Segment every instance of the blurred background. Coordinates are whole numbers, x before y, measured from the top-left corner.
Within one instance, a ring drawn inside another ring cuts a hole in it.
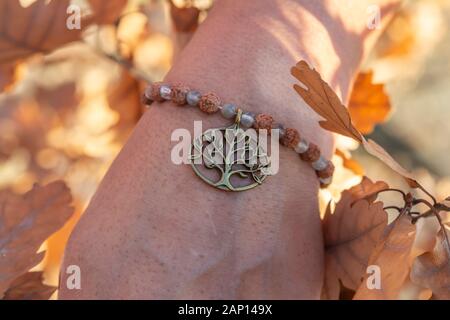
[[[0,72],[11,72],[14,82],[6,84],[0,94],[0,189],[24,194],[36,182],[44,184],[57,179],[63,179],[71,189],[77,212],[74,218],[45,244],[46,258],[38,268],[44,270],[48,284],[57,285],[60,259],[70,231],[96,189],[102,177],[121,148],[144,110],[140,98],[146,81],[160,80],[170,67],[172,60],[193,34],[198,23],[205,19],[212,0],[173,1],[172,6],[167,0],[129,0],[116,23],[92,27],[84,32],[83,41],[75,42],[44,56],[35,56]],[[410,0],[391,23],[363,68],[373,70],[375,82],[384,83],[392,105],[387,122],[377,126],[370,136],[389,151],[402,165],[414,172],[422,183],[440,200],[450,195],[450,107],[450,1],[446,0]],[[384,180],[396,187],[406,188],[401,179],[397,177],[381,163],[360,150],[351,142],[341,139],[338,146],[351,153],[372,180]],[[337,199],[341,190],[358,182],[361,177],[350,170],[339,167],[340,159],[336,158],[338,169],[333,187],[322,195],[324,204],[331,199]],[[89,11],[89,6],[85,0],[73,1]],[[20,1],[27,6],[34,0]]]

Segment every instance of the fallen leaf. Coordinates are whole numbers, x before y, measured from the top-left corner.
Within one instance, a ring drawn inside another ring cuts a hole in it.
[[[448,240],[450,237],[450,232],[449,228],[445,228],[445,233],[442,227],[437,236],[437,240],[434,249],[419,256],[414,261],[411,274],[411,280],[415,283],[427,288],[431,289],[435,298],[443,300],[450,300],[450,248]]]
[[[316,70],[311,68],[306,62],[302,60],[296,66],[291,69],[291,74],[301,82],[307,89],[295,83],[294,88],[307,104],[317,113],[325,119],[318,122],[324,129],[350,137],[362,143],[362,136],[353,125],[349,114],[346,108],[341,102],[339,98],[327,83],[323,81],[320,75]]]
[[[28,272],[23,275],[15,279],[11,284],[9,288],[4,295],[3,300],[48,300],[57,288],[43,284],[43,272]]]
[[[374,202],[376,198],[367,197],[374,191],[388,186],[383,182],[374,183],[365,177],[360,184],[342,193],[341,200],[337,203],[333,215],[329,204],[323,220],[324,228],[326,266],[324,290],[323,297],[336,300],[339,296],[339,279],[347,289],[356,290],[365,274],[370,255],[387,224],[387,215],[383,208],[383,202]],[[369,199],[357,201],[363,197]]]
[[[385,121],[391,109],[390,101],[388,96],[384,91],[384,84],[372,84],[373,72],[359,73],[353,87],[348,106],[348,110],[350,114],[352,121],[360,133],[367,134],[371,133],[376,125]]]
[[[380,240],[371,254],[368,265],[378,267],[380,271],[380,288],[369,288],[368,283],[369,277],[374,277],[376,274],[366,274],[354,297],[355,300],[390,300],[397,299],[401,289],[408,277],[410,271],[413,258],[411,252],[415,237],[415,227],[411,222],[409,216],[402,214],[386,227]]]
[[[110,23],[118,17],[122,8],[126,4],[126,0],[101,1],[97,0],[89,0],[93,9],[93,15],[87,16],[81,20],[80,28],[68,29],[67,24],[70,14],[66,13],[71,1],[69,0],[54,0],[50,1],[44,0],[37,0],[27,7],[23,7],[18,0],[2,0],[0,6],[0,21],[4,22],[0,25],[0,64],[10,64],[18,60],[24,59],[35,53],[47,53],[66,44],[81,39],[82,31],[91,24],[103,24]]]
[[[24,195],[20,196],[5,192],[0,193],[0,286],[0,298],[15,279],[23,274],[36,265],[42,260],[44,253],[36,253],[43,242],[52,234],[64,225],[73,213],[73,209],[70,205],[71,199],[70,191],[63,182],[59,181],[48,184],[43,187],[36,185]]]
[[[350,155],[343,151],[339,149],[335,149],[335,154],[341,158],[343,162],[343,166],[348,169],[350,170],[357,175],[361,175],[360,176],[364,175],[364,168],[355,160],[350,157]]]

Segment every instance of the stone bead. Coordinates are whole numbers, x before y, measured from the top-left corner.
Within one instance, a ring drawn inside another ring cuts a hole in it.
[[[297,153],[301,154],[307,151],[309,147],[309,142],[306,140],[302,138],[301,138],[299,142],[295,147],[294,149]]]
[[[299,143],[300,139],[300,135],[296,129],[290,128],[286,128],[283,137],[280,137],[280,141],[282,145],[287,146],[285,147],[293,148]]]
[[[160,96],[165,100],[170,100],[171,98],[171,93],[172,91],[170,86],[168,85],[161,85],[160,88]]]
[[[145,99],[149,101],[155,101],[160,102],[164,101],[160,94],[160,89],[162,85],[162,83],[160,82],[154,82],[147,87],[144,93]]]
[[[331,161],[327,161],[327,164],[325,168],[321,170],[317,170],[316,173],[319,178],[328,178],[332,177],[334,172],[335,168],[332,162]]]
[[[181,106],[186,104],[187,103],[186,98],[189,91],[190,91],[188,87],[180,84],[178,84],[172,87],[171,96],[171,100],[176,104]]]
[[[328,160],[326,159],[322,156],[320,156],[318,160],[312,163],[312,168],[313,166],[314,170],[319,171],[324,170],[326,168],[328,164]]]
[[[314,162],[318,160],[320,156],[320,150],[318,146],[312,143],[309,143],[309,145],[308,150],[301,154],[300,155],[301,159],[308,162]]]
[[[217,112],[219,110],[221,103],[220,99],[213,93],[208,93],[204,95],[200,98],[199,104],[199,108],[204,112],[210,114]]]
[[[255,119],[254,114],[249,112],[246,112],[242,114],[240,122],[240,125],[245,128],[249,128],[253,126]]]
[[[329,178],[319,178],[320,186],[322,188],[324,188],[328,186],[332,183],[332,177],[327,177]]]
[[[186,100],[188,104],[188,105],[193,106],[197,106],[201,98],[201,93],[197,91],[190,91],[187,93]]]
[[[279,139],[282,139],[284,137],[286,130],[282,124],[276,124],[274,125],[273,126],[273,130],[279,130]]]
[[[274,120],[272,116],[267,114],[259,114],[255,116],[254,128],[257,129],[264,129],[269,131],[272,129],[274,122]]]
[[[228,103],[228,104],[223,105],[221,112],[224,118],[229,119],[231,119],[235,117],[237,113],[237,106],[233,104]]]

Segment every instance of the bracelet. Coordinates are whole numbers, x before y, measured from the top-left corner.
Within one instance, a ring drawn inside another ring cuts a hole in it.
[[[247,129],[252,128],[259,131],[264,130],[273,134],[273,129],[278,130],[279,141],[282,145],[295,150],[303,161],[310,163],[318,178],[321,188],[325,188],[331,183],[334,170],[334,164],[322,156],[318,146],[302,138],[297,130],[292,128],[285,128],[282,124],[276,123],[270,114],[255,114],[243,111],[234,104],[230,103],[222,104],[218,96],[213,93],[202,94],[199,92],[181,84],[171,85],[160,82],[156,82],[149,85],[144,92],[143,101],[148,106],[155,101],[160,102],[170,101],[179,106],[196,106],[202,111],[208,114],[216,113],[220,111],[225,119],[234,119],[234,123],[230,127],[209,129],[193,141],[189,158],[195,173],[205,182],[219,189],[229,191],[242,191],[250,189],[261,184],[269,174],[267,170],[270,164],[265,151],[258,147],[252,149],[252,139],[241,138],[245,134],[241,128]],[[223,146],[217,136],[225,137],[225,141],[234,141],[227,149],[227,154],[219,149]],[[199,164],[207,169],[217,169],[219,176],[213,177],[205,173],[207,171],[199,169]],[[232,153],[241,150],[242,161],[239,167],[234,166],[236,158]],[[246,184],[236,184],[236,177],[251,180]],[[226,164],[218,163],[216,159],[224,159]],[[238,141],[242,141],[242,147],[236,147]],[[204,142],[214,145],[211,147],[205,147]],[[248,163],[249,159],[254,159],[252,163]],[[201,162],[196,161],[202,157]]]

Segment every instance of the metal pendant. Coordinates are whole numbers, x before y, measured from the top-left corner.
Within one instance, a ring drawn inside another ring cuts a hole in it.
[[[222,190],[229,191],[243,191],[251,189],[261,184],[266,179],[270,172],[270,160],[265,149],[258,145],[258,138],[254,130],[249,130],[245,131],[239,127],[241,111],[239,111],[234,124],[228,127],[220,128],[208,129],[200,136],[195,139],[192,144],[189,157],[191,165],[194,171],[202,180],[210,185]]]

